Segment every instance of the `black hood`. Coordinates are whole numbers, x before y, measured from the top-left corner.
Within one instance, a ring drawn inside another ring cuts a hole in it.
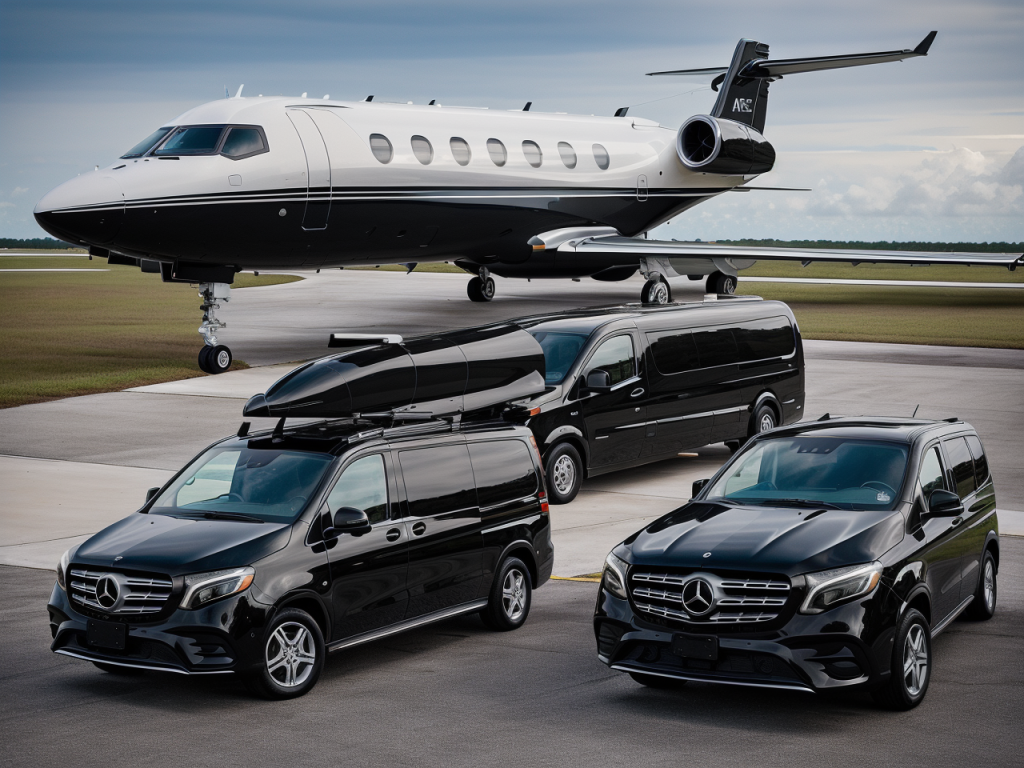
[[[286,546],[291,534],[291,524],[255,523],[233,521],[184,519],[164,515],[136,513],[106,528],[83,543],[74,554],[73,563],[156,572],[173,576],[249,565]]]
[[[661,518],[625,541],[631,563],[677,567],[768,572],[792,575],[876,560],[902,539],[905,526],[903,515],[898,511],[862,511],[824,510],[754,506],[731,506],[706,502],[693,502]]]

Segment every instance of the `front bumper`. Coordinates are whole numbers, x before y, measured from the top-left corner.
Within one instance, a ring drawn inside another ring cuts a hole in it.
[[[199,610],[189,611],[178,609],[153,621],[141,622],[134,619],[128,623],[125,650],[100,647],[89,642],[88,625],[94,619],[79,612],[71,604],[65,592],[55,584],[48,604],[53,652],[79,659],[117,666],[190,675],[222,674],[247,670],[259,662],[259,640],[266,618],[266,607],[254,602],[248,591],[213,603]]]
[[[679,629],[657,626],[636,615],[629,602],[609,594],[601,584],[594,623],[599,659],[615,670],[684,680],[812,692],[878,686],[889,675],[894,629],[873,632],[866,617],[874,614],[871,597],[813,616],[795,614],[785,625],[770,632],[744,631],[717,632],[715,627]],[[673,637],[677,635],[702,636],[717,635],[717,659],[687,657],[673,652]]]

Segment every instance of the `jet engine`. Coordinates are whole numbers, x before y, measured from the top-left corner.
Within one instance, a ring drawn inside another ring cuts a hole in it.
[[[728,175],[747,175],[764,173],[772,170],[776,155],[774,148],[756,129],[735,121],[703,115],[697,115],[684,122],[677,135],[676,148],[681,162],[689,169],[701,172]]]

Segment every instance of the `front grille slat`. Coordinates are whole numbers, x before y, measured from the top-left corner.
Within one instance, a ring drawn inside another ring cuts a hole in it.
[[[630,595],[640,613],[680,622],[715,625],[734,624],[757,624],[777,619],[791,598],[791,584],[782,577],[737,577],[731,574],[727,576],[703,571],[659,570],[632,571],[628,577]],[[688,582],[699,577],[711,585],[715,597],[712,609],[703,614],[691,614],[684,605],[684,590]]]
[[[92,610],[112,615],[139,615],[160,613],[165,607],[173,589],[173,582],[169,579],[155,575],[151,576],[128,575],[118,571],[97,571],[80,568],[70,569],[71,580],[69,590],[70,596],[73,601]],[[118,600],[112,605],[105,606],[100,601],[106,596],[97,589],[102,578],[110,576],[116,581],[118,589]]]

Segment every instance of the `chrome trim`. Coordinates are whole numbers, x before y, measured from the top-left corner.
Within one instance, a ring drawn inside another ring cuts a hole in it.
[[[538,514],[528,518],[524,518],[515,520],[483,530],[482,533],[485,534],[511,527],[522,525],[529,525],[541,519],[541,515]],[[531,497],[528,501],[536,501],[535,497]]]
[[[613,392],[625,387],[630,384],[635,383],[641,380],[641,378],[638,374],[624,380],[613,386],[609,390],[609,392]],[[631,342],[632,340],[631,336],[630,338]]]
[[[96,662],[116,666],[155,671],[168,672],[185,675],[197,675],[230,674],[234,672],[232,670],[189,671],[185,669],[174,667],[165,667],[108,660],[107,658],[97,658],[84,655],[63,649],[57,649],[54,653],[92,662]]]
[[[332,652],[368,642],[439,621],[479,610],[485,607],[488,603],[487,598],[435,612],[418,618],[406,621],[381,629],[372,631],[336,642],[327,646],[327,651]]]
[[[702,676],[679,674],[670,674],[641,667],[620,663],[610,665],[611,669],[624,672],[631,672],[674,679],[749,687],[768,688],[814,693],[813,689],[801,683],[795,683],[790,685],[778,683],[764,683],[753,681],[743,681],[725,680]]]
[[[931,637],[934,638],[947,628],[968,606],[973,600],[975,596],[971,595],[961,602],[952,613],[951,613],[931,630]]]
[[[780,614],[778,610],[784,607],[789,599],[791,585],[787,582],[769,579],[745,578],[726,578],[716,574],[697,571],[681,574],[633,571],[629,576],[628,591],[638,611],[665,618],[703,624],[752,624],[776,619]],[[686,610],[683,599],[686,586],[698,580],[708,583],[712,590],[712,601],[708,609],[699,615]],[[776,594],[762,595],[728,594],[725,590],[758,590]],[[666,587],[675,587],[680,590],[660,589],[655,586],[637,586],[638,582],[642,584],[660,585]],[[666,604],[654,604],[643,600],[659,601]],[[770,610],[744,610],[766,608]]]

